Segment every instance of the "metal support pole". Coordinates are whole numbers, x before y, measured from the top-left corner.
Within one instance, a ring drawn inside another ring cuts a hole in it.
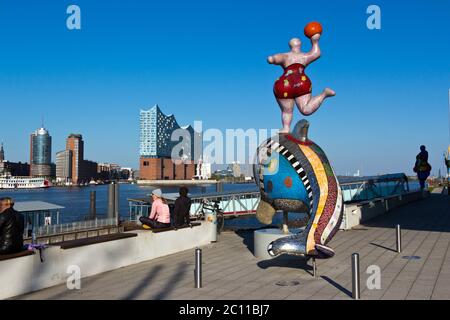
[[[117,182],[114,186],[114,201],[115,199],[114,208],[114,218],[116,219],[116,223],[118,223],[119,219],[119,185]]]
[[[96,191],[90,191],[90,217],[91,219],[95,219],[96,217]]]
[[[196,248],[195,251],[195,268],[194,272],[195,280],[195,288],[202,288],[202,250],[198,248]]]
[[[397,252],[400,253],[401,253],[402,249],[401,244],[401,229],[400,225],[396,225],[396,242]]]
[[[114,183],[111,183],[108,187],[108,219],[110,219],[114,217],[115,207],[114,209],[115,202],[114,196],[115,197]]]
[[[351,258],[352,272],[352,295],[353,299],[359,300],[360,298],[360,277],[359,258],[359,254],[357,253],[353,253]]]
[[[313,256],[312,260],[313,264],[313,277],[317,277],[317,269],[316,260]]]

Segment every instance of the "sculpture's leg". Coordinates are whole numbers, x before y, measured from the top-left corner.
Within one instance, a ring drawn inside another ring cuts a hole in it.
[[[292,123],[294,104],[294,99],[278,99],[277,97],[277,101],[279,105],[282,112],[282,119],[283,129],[280,130],[280,133],[289,133],[290,129],[291,121]]]
[[[299,110],[303,115],[307,116],[313,114],[321,105],[326,98],[330,97],[335,95],[335,92],[331,89],[327,88],[319,95],[314,97],[310,94],[304,95],[296,98],[295,101]]]

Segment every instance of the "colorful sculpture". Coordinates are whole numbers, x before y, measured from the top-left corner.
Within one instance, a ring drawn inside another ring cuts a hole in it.
[[[320,49],[318,43],[322,29],[319,23],[315,22],[307,25],[304,31],[306,36],[311,37],[312,47],[311,52],[305,53],[300,52],[300,40],[295,38],[290,41],[291,51],[287,53],[277,54],[268,58],[268,63],[281,65],[284,69],[283,75],[275,82],[274,93],[281,109],[283,126],[278,135],[272,137],[259,146],[257,152],[257,160],[254,166],[254,174],[261,193],[261,198],[256,215],[259,221],[266,224],[270,224],[276,211],[284,211],[286,221],[288,212],[305,212],[310,216],[307,225],[303,231],[295,235],[280,238],[270,243],[267,250],[271,256],[286,254],[317,258],[328,258],[334,256],[334,250],[327,245],[339,228],[343,215],[343,200],[339,183],[327,158],[322,149],[308,138],[309,121],[302,120],[297,123],[292,133],[290,133],[294,102],[303,115],[310,115],[318,109],[325,98],[336,95],[333,90],[327,88],[319,95],[312,98],[312,92],[311,82],[304,72],[306,66],[320,57]],[[285,222],[285,234],[288,226]]]
[[[296,38],[291,39],[289,43],[291,50],[290,52],[276,54],[268,57],[267,61],[271,64],[283,66],[284,72],[280,78],[275,82],[273,90],[277,101],[282,111],[282,120],[283,128],[279,131],[287,134],[290,130],[293,114],[294,104],[296,104],[300,112],[305,116],[313,114],[321,105],[324,99],[335,95],[335,92],[329,88],[324,89],[322,93],[317,96],[312,97],[312,83],[305,73],[305,68],[312,62],[320,58],[321,54],[319,44],[322,28],[320,24],[316,22],[311,22],[305,28],[305,35],[311,39],[312,47],[310,51],[306,53],[301,51],[301,43],[300,39]]]
[[[296,125],[292,134],[280,134],[269,139],[260,145],[257,151],[257,162],[254,167],[254,175],[260,188],[261,198],[256,215],[259,221],[266,224],[271,224],[274,213],[278,210],[290,212],[308,212],[309,220],[305,229],[299,234],[278,239],[271,243],[268,248],[268,252],[272,256],[284,254],[322,258],[328,258],[334,256],[334,251],[327,244],[338,230],[343,216],[343,200],[340,187],[332,168],[323,150],[307,137],[309,123],[305,120],[301,120]]]

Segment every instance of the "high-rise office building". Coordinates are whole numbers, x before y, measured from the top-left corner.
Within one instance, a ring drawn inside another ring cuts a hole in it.
[[[50,135],[48,131],[44,128],[40,128],[30,135],[30,175],[34,177],[51,177],[51,146],[52,140]]]
[[[71,167],[72,165],[72,182],[76,184],[84,181],[86,178],[83,171],[84,151],[84,142],[81,134],[70,134],[67,139],[66,146],[66,150],[70,150],[72,154]]]
[[[176,179],[191,179],[195,174],[195,164],[194,162],[196,154],[200,154],[201,150],[195,149],[197,142],[201,141],[200,134],[195,132],[192,126],[180,127],[173,115],[166,116],[160,109],[158,105],[156,105],[148,110],[140,110],[140,178],[152,180],[167,179],[171,180]],[[184,139],[187,146],[182,148],[184,157],[179,157],[179,154],[176,155],[177,159],[172,159],[172,151],[180,144],[180,140],[172,141],[172,133],[179,129],[184,130],[185,136],[189,139]],[[172,160],[183,160],[179,163]]]
[[[72,151],[70,150],[64,150],[57,153],[56,154],[56,175],[57,181],[62,182],[71,182],[72,180]]]
[[[92,179],[96,180],[98,176],[97,169],[97,163],[89,160],[84,160],[84,142],[81,134],[70,134],[67,139],[66,144],[66,150],[71,150],[71,167],[72,183],[77,184],[84,183],[88,183]]]

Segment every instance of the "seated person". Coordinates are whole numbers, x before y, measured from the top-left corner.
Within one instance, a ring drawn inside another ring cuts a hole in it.
[[[14,203],[13,199],[8,197],[0,199],[0,254],[11,254],[19,252],[24,249],[23,241],[24,225],[24,216],[13,209]]]
[[[175,202],[174,211],[174,225],[175,227],[179,227],[185,225],[190,225],[190,214],[191,200],[188,196],[188,189],[185,187],[180,187],[179,192],[180,197],[177,198]]]
[[[168,206],[165,200],[162,195],[162,191],[160,189],[156,189],[152,191],[152,200],[151,212],[149,217],[140,217],[140,221],[143,225],[154,229],[170,227],[170,211]]]

